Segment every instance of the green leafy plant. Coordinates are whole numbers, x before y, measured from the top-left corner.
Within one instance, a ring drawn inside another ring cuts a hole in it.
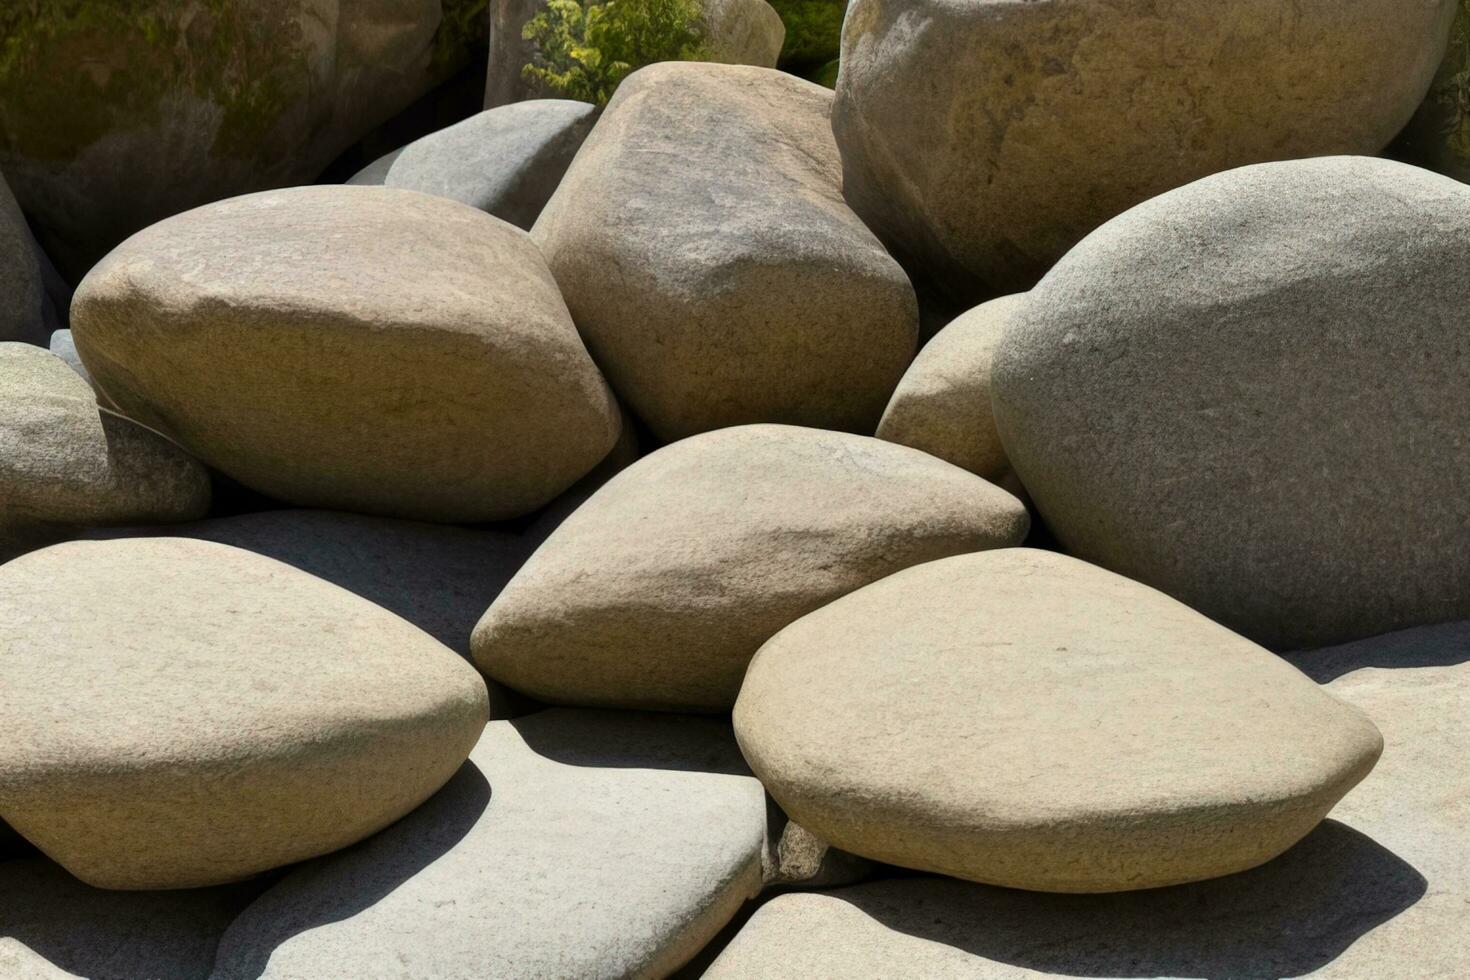
[[[539,82],[564,97],[605,105],[621,82],[631,71],[659,61],[706,59],[701,8],[697,0],[550,0],[545,10],[533,17],[524,28],[523,37],[535,43],[537,50],[532,62],[522,68],[525,78]]]
[[[848,0],[770,0],[786,27],[786,34],[778,66],[793,73],[818,80],[815,76],[824,70],[826,65],[837,59],[842,25]]]

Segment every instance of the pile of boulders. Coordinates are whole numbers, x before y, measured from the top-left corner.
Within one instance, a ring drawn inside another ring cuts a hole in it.
[[[70,290],[0,182],[0,977],[365,978],[1228,976],[1460,977],[1470,971],[1470,629],[1470,186],[1378,155],[1424,99],[1450,36],[1453,1],[1191,5],[852,0],[837,92],[759,65],[663,62],[630,74],[605,109],[554,98],[500,104],[375,160],[347,182],[261,190],[162,217],[115,246]]]

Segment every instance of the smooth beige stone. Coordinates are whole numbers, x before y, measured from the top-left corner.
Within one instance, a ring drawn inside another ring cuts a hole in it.
[[[415,627],[350,593],[279,562],[224,545],[186,539],[135,539],[58,544],[0,567],[0,711],[8,735],[0,746],[0,817],[75,875],[96,887],[138,889],[193,887],[225,882],[344,847],[382,828],[415,808],[455,773],[478,737],[487,715],[485,685],[463,660]]]
[[[1014,477],[991,412],[990,381],[992,360],[1005,328],[1016,311],[1024,306],[1026,293],[994,299],[963,314],[941,330],[924,346],[896,387],[875,433],[878,438],[915,448],[957,465],[1015,492],[1020,486]]]
[[[453,523],[470,523],[520,516],[546,504],[596,465],[618,438],[619,409],[575,329],[546,265],[526,233],[464,204],[415,192],[382,187],[318,186],[268,192],[220,202],[168,219],[132,237],[95,267],[78,289],[72,312],[73,339],[96,384],[126,413],[167,433],[245,485],[292,504]]]
[[[22,343],[0,343],[0,561],[31,547],[63,538],[82,525],[194,520],[205,515],[211,493],[209,475],[199,463],[173,443],[139,424],[98,406],[91,387],[61,359],[45,349]]]
[[[667,446],[620,472],[553,532],[489,607],[471,639],[475,661],[490,677],[544,700],[558,703],[722,712],[733,704],[750,658],[764,641],[807,612],[903,567],[964,552],[1019,544],[1030,522],[1020,502],[992,484],[923,453],[867,437],[791,426],[763,425],[722,429]]]
[[[843,156],[846,194],[857,212],[912,265],[966,301],[1028,289],[1079,240],[1104,222],[1143,201],[1199,178],[1246,164],[1336,154],[1377,154],[1400,130],[1418,107],[1443,55],[1456,0],[1235,0],[1225,3],[1196,0],[905,0],[851,0],[844,27],[832,127]]]
[[[1009,887],[1061,892],[1101,892],[1148,888],[1221,876],[1260,865],[1300,840],[1376,763],[1383,740],[1366,716],[1323,692],[1289,664],[1152,589],[1050,551],[1008,549],[943,559],[899,572],[800,618],[764,645],[751,663],[733,713],[737,736],[753,770],[791,818],[838,847],[878,861]]]
[[[729,425],[775,422],[871,433],[895,384],[915,352],[918,305],[907,276],[843,200],[840,164],[829,126],[831,91],[779,71],[741,66],[671,62],[640,69],[622,83],[532,230],[589,348],[619,394],[659,437],[669,441]]]
[[[827,893],[782,895],[765,904],[720,955],[706,976],[720,980],[847,980],[854,977],[974,980],[1014,980],[1027,977],[1317,977],[1347,980],[1395,977],[1455,980],[1470,974],[1470,950],[1464,942],[1465,911],[1470,902],[1470,811],[1465,759],[1470,749],[1470,623],[1411,630],[1290,658],[1332,692],[1369,712],[1384,732],[1386,750],[1374,773],[1338,803],[1332,818],[1281,857],[1248,872],[1196,884],[1121,894],[1078,896],[1031,893],[928,877],[876,883]]]
[[[1209,177],[1143,204],[1098,229],[1054,267],[1011,320],[994,360],[991,385],[993,415],[1011,462],[1062,550],[1168,593],[1231,629],[1278,651],[1343,642],[1403,628],[1470,617],[1470,396],[1470,352],[1463,313],[1470,299],[1470,187],[1418,168],[1366,157],[1337,157],[1257,165]]]

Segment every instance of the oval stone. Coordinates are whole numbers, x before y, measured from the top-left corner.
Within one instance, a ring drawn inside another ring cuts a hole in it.
[[[274,560],[224,545],[181,538],[67,543],[26,555],[0,567],[0,711],[8,734],[0,745],[0,817],[75,875],[96,887],[132,889],[193,887],[227,882],[343,847],[373,833],[410,811],[446,782],[467,756],[487,718],[486,687],[471,667],[422,631],[353,594]]]
[[[764,645],[751,664],[734,713],[737,736],[752,768],[790,817],[840,848],[880,861],[1006,887],[1063,892],[1100,892],[1150,888],[1231,874],[1261,864],[1300,840],[1377,761],[1383,739],[1368,718],[1325,693],[1291,665],[1160,593],[1065,556],[1028,549],[1009,549],[930,562],[888,577],[800,619]]]
[[[231,199],[175,216],[134,235],[94,269],[78,289],[72,316],[73,339],[95,383],[126,413],[173,436],[205,460],[251,488],[293,504],[447,522],[471,523],[519,516],[543,506],[597,464],[618,438],[619,413],[611,394],[577,334],[554,281],[527,233],[458,202],[390,187],[298,187]]]

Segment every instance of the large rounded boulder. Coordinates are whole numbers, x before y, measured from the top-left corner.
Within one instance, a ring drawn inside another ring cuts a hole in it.
[[[154,225],[115,250],[81,283],[73,308],[73,336],[83,361],[100,390],[130,415],[175,437],[202,458],[247,486],[294,504],[447,522],[487,521],[523,515],[547,503],[594,467],[615,443],[621,422],[615,401],[579,338],[551,275],[527,233],[456,201],[391,188],[335,186],[265,192],[207,206]]]
[[[206,469],[171,441],[129,419],[99,407],[88,384],[60,358],[46,350],[23,343],[0,343],[0,561],[28,548],[62,538],[85,526],[143,522],[174,522],[203,518],[211,500],[211,483]]]
[[[1218,171],[1258,162],[1330,154],[1379,152],[1416,111],[1443,54],[1456,0],[1233,0],[1227,4],[1187,0],[912,0],[852,0],[845,24],[833,126],[843,156],[848,199],[883,239],[961,300],[1028,289],[1070,247],[1099,224],[1143,200]]]
[[[230,881],[347,846],[381,829],[411,811],[447,781],[466,759],[488,717],[485,686],[472,667],[425,633],[365,600],[285,564],[228,546],[184,538],[58,544],[0,567],[0,710],[8,735],[0,746],[0,817],[79,878],[97,887],[131,889],[194,887]]]
[[[1058,892],[1104,892],[1150,888],[1226,875],[1262,864],[1300,840],[1371,770],[1383,747],[1380,733],[1362,713],[1336,700],[1283,660],[1152,589],[1050,551],[1006,549],[931,562],[904,571],[846,596],[792,624],[763,646],[750,665],[734,714],[737,737],[753,770],[791,818],[839,847],[876,860],[1001,886]]]
[[[829,123],[830,91],[780,72],[758,68],[669,62],[643,69],[624,81],[533,229],[587,344],[617,391],[658,436],[670,440],[729,425],[776,422],[870,433],[915,350],[918,306],[906,275],[842,199],[840,166]]]
[[[1233,629],[1275,648],[1319,645],[1470,615],[1470,440],[1470,346],[1466,342],[1470,289],[1470,189],[1447,178],[1393,162],[1364,158],[1326,158],[1243,168],[1197,182],[1133,209],[1089,236],[1041,282],[1005,333],[992,373],[992,405],[1006,452],[1050,529],[1069,552],[1167,592]]]
[[[643,458],[617,475],[557,527],[495,600],[473,633],[472,654],[488,676],[544,700],[575,705],[723,711],[733,704],[750,658],[764,641],[792,621],[837,597],[908,566],[951,555],[1020,543],[1028,528],[1028,515],[1018,500],[984,480],[926,454],[867,437],[786,426],[762,425],[728,428],[682,441]]]

